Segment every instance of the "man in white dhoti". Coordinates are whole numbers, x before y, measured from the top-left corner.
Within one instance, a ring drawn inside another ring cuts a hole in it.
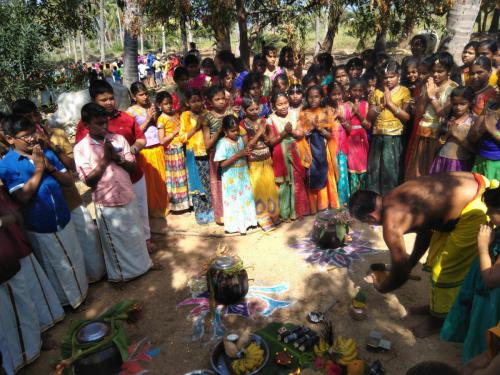
[[[0,191],[0,228],[3,238],[1,246],[5,247],[10,243],[18,257],[21,267],[19,272],[22,274],[26,282],[30,296],[35,306],[40,326],[40,331],[43,332],[53,326],[64,318],[64,311],[57,295],[46,275],[33,253],[31,248],[20,226],[17,224],[20,220],[16,207],[3,188]]]
[[[34,304],[30,297],[29,289],[21,272],[16,240],[5,230],[3,223],[9,224],[10,215],[0,215],[0,352],[2,356],[2,365],[9,375],[36,359],[40,355],[41,345],[40,327]]]
[[[86,273],[90,283],[95,282],[103,278],[105,274],[105,268],[103,254],[96,225],[92,219],[87,209],[84,205],[81,197],[74,183],[71,185],[65,186],[61,186],[62,192],[71,213],[71,219],[74,225],[78,239],[84,258]],[[36,106],[32,101],[25,99],[19,99],[14,102],[12,106],[13,113],[20,115],[29,119],[34,123],[37,130],[37,140],[44,150],[48,149],[54,152],[66,169],[71,172],[75,170],[75,165],[73,157],[73,149],[64,130],[57,128],[50,128],[41,124],[42,120],[41,114]]]
[[[43,150],[37,142],[36,129],[31,121],[21,116],[12,115],[5,118],[3,122],[4,136],[12,148],[0,162],[0,178],[10,193],[18,201],[23,203],[22,210],[25,226],[32,246],[38,259],[63,305],[68,304],[76,308],[83,302],[87,294],[88,286],[83,255],[71,218],[70,212],[62,194],[61,185],[70,186],[74,182],[64,166],[51,150]]]
[[[82,108],[82,120],[89,132],[74,148],[75,162],[81,180],[92,188],[93,198],[96,208],[97,224],[103,247],[106,266],[109,281],[116,282],[123,282],[142,275],[152,267],[152,262],[148,254],[145,237],[134,191],[130,176],[137,167],[135,158],[130,151],[129,143],[122,135],[108,133],[108,119],[105,109],[94,103],[89,103]]]
[[[129,114],[121,111],[117,109],[113,88],[106,81],[100,80],[95,80],[89,87],[89,93],[93,103],[97,104],[103,107],[108,117],[108,128],[110,133],[118,134],[122,136],[127,140],[132,154],[137,156],[146,144],[146,139],[144,134],[136,120]],[[141,219],[141,223],[148,248],[151,252],[154,249],[150,241],[151,234],[148,213],[146,184],[144,174],[139,165],[130,174],[130,178],[135,192],[139,215]],[[88,133],[88,129],[81,120],[77,125],[75,137],[75,144],[78,144]]]
[[[2,328],[0,322],[0,375],[14,375],[14,367],[12,359],[8,347],[7,342],[4,336],[4,332]]]

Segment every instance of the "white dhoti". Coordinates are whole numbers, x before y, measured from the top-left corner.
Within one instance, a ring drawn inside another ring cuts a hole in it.
[[[1,332],[6,343],[5,355],[2,349],[2,354],[5,362],[9,364],[16,371],[35,360],[39,356],[41,348],[41,339],[38,319],[33,301],[31,300],[27,285],[21,272],[18,272],[15,276],[0,285],[0,322]]]
[[[145,240],[149,240],[151,236],[150,231],[149,216],[148,211],[147,194],[145,178],[144,175],[140,180],[133,184],[134,191],[137,199],[137,203],[139,214],[141,219],[141,223],[144,233]]]
[[[88,288],[88,284],[83,256],[73,223],[70,221],[63,229],[53,233],[40,233],[27,231],[28,236],[37,258],[49,279],[60,301],[63,306],[69,304],[75,309],[83,302],[87,294]]]
[[[71,211],[71,219],[74,225],[75,229],[82,251],[84,259],[86,272],[88,279],[90,283],[98,281],[103,278],[106,272],[102,249],[97,228],[88,211],[84,206],[80,206]]]
[[[5,331],[2,327],[2,322],[0,318],[0,353],[2,356],[2,363],[0,367],[5,371],[7,375],[14,375],[14,365],[12,356],[9,349],[7,341],[5,337]]]
[[[64,318],[65,314],[60,301],[53,287],[44,271],[34,255],[30,254],[20,260],[21,268],[20,272],[23,276],[28,288],[29,293],[36,309],[41,333],[53,326]]]
[[[108,207],[96,204],[96,210],[97,224],[103,248],[105,262],[109,281],[116,282],[123,282],[137,277],[147,272],[152,265],[152,263],[147,250],[141,218],[139,214],[136,200],[134,198],[128,205],[120,206]]]

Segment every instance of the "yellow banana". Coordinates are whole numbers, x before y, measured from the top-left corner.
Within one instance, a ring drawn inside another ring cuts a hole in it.
[[[236,375],[242,375],[246,374],[261,365],[264,359],[264,350],[260,348],[257,344],[252,342],[245,350],[243,358],[235,360],[231,363],[231,366]]]
[[[239,370],[241,374],[245,374],[246,372],[246,368],[244,360],[242,359],[240,363]]]
[[[318,344],[315,345],[313,349],[316,356],[322,356],[328,351],[329,347],[326,341],[322,338],[321,338]]]
[[[353,339],[348,339],[344,344],[344,354],[346,354],[346,355],[352,352],[356,351],[356,344]]]
[[[346,365],[356,359],[358,354],[357,351],[356,342],[351,338],[344,338],[339,336],[336,340],[334,344],[334,351],[340,354],[340,358],[338,359],[338,363],[342,365]]]
[[[236,360],[231,363],[231,366],[233,370],[237,375],[241,374],[241,360]]]

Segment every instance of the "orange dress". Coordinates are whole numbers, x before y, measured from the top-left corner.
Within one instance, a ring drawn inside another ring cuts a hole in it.
[[[148,212],[150,217],[157,218],[161,218],[166,217],[169,213],[166,183],[165,162],[164,149],[159,140],[157,127],[153,124],[144,131],[147,143],[145,148],[141,150],[137,160],[141,168],[144,172],[147,192]],[[134,117],[140,127],[146,120],[148,110],[138,105],[134,105],[128,108],[127,113]]]
[[[335,113],[329,108],[317,108],[315,109],[304,109],[300,112],[298,123],[305,133],[305,138],[311,152],[312,159],[306,173],[307,177],[307,184],[310,207],[312,214],[330,208],[339,208],[339,203],[336,180],[338,179],[338,172],[336,158],[338,146],[337,142],[338,124]],[[326,129],[331,135],[330,141],[323,137],[318,129]]]

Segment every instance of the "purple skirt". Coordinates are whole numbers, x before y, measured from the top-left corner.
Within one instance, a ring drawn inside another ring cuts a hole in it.
[[[430,170],[430,174],[459,171],[470,171],[473,165],[472,160],[461,160],[453,159],[437,156],[434,160]]]

